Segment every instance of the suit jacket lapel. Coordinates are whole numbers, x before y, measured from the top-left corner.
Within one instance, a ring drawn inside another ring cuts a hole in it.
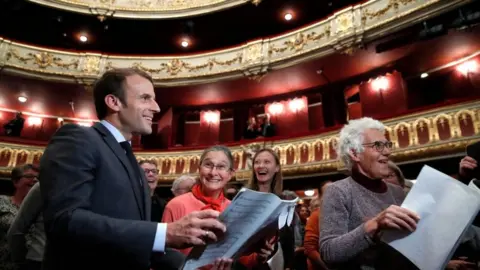
[[[151,221],[151,208],[152,202],[150,194],[150,188],[144,174],[142,174],[142,175],[143,187],[145,196],[143,196],[144,198],[145,212],[145,216],[147,221]],[[143,172],[143,170],[140,171]]]
[[[93,127],[103,135],[103,138],[106,143],[114,153],[120,161],[124,167],[129,177],[129,178],[139,210],[141,214],[142,219],[145,219],[145,203],[141,193],[145,191],[139,185],[138,181],[139,181],[135,175],[134,168],[132,168],[124,150],[107,128],[100,123],[96,123]],[[149,196],[148,194],[144,194],[145,196]]]

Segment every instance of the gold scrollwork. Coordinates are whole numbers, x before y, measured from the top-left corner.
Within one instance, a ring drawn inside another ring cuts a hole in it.
[[[385,7],[378,10],[372,12],[367,9],[363,10],[362,20],[362,24],[366,23],[367,19],[373,19],[385,15],[389,10],[393,9],[397,10],[399,8],[400,4],[405,5],[409,5],[407,4],[417,1],[415,0],[390,0],[386,6]]]
[[[271,46],[269,50],[269,55],[272,55],[274,53],[281,53],[287,50],[299,52],[299,51],[303,50],[304,46],[311,42],[319,40],[325,37],[329,37],[330,35],[330,28],[331,27],[327,26],[324,32],[319,34],[315,33],[317,32],[312,32],[308,34],[300,33],[299,33],[293,38],[284,42],[283,45],[285,46],[279,47]]]
[[[132,67],[137,68],[152,74],[157,74],[163,72],[173,76],[177,75],[184,70],[186,70],[189,72],[197,72],[202,69],[209,68],[211,71],[216,65],[223,66],[230,66],[236,62],[241,63],[242,61],[242,56],[240,52],[236,57],[225,61],[221,61],[215,58],[208,59],[208,61],[202,64],[197,65],[193,65],[177,58],[173,59],[169,62],[165,63],[161,63],[159,68],[151,68],[146,66],[140,62],[136,62],[132,64]],[[112,62],[108,62],[106,66],[107,69],[111,69],[116,68]]]
[[[11,49],[7,52],[6,57],[7,61],[14,58],[23,63],[27,64],[31,61],[36,64],[39,68],[45,69],[48,67],[55,65],[55,66],[63,68],[68,69],[73,66],[74,68],[78,68],[79,60],[77,59],[72,59],[70,63],[65,63],[60,57],[56,57],[52,54],[48,52],[29,53],[25,56],[21,56],[16,49]]]

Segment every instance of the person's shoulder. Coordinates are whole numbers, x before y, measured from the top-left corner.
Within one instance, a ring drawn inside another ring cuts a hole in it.
[[[388,190],[394,194],[395,196],[400,197],[405,197],[405,192],[403,188],[397,185],[386,182]]]
[[[351,187],[353,179],[350,177],[348,177],[341,180],[336,181],[330,184],[326,189],[327,190],[341,191],[347,189],[348,189]]]
[[[166,207],[169,208],[185,208],[185,205],[192,201],[193,194],[190,192],[183,194],[175,197],[168,202]]]

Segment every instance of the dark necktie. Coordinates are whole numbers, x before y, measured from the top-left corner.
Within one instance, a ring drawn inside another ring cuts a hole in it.
[[[138,163],[134,155],[130,144],[128,141],[123,141],[125,142],[121,142],[120,144],[125,151],[128,159],[131,164],[132,168],[134,169],[135,175],[137,178],[140,184],[140,186],[143,186],[142,180]]]

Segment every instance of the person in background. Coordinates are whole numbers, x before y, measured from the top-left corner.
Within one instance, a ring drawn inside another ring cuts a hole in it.
[[[18,137],[21,135],[21,131],[23,130],[25,120],[22,116],[22,114],[21,112],[17,112],[15,118],[11,120],[6,124],[4,125],[5,135],[10,136]]]
[[[388,176],[390,171],[388,165],[389,158],[393,144],[385,138],[385,126],[378,121],[368,117],[352,120],[341,129],[337,149],[338,155],[350,172],[350,176],[344,179],[331,184],[326,190],[323,196],[322,211],[322,219],[320,225],[320,256],[329,267],[339,269],[409,269],[413,266],[407,260],[397,257],[381,244],[379,237],[383,230],[401,230],[411,232],[415,230],[420,217],[411,211],[399,206],[405,198],[405,192],[398,186],[387,183],[381,179]]]
[[[264,148],[257,151],[252,160],[252,176],[248,183],[248,188],[257,191],[275,194],[282,199],[294,199],[298,196],[293,192],[288,192],[285,194],[282,193],[283,187],[283,176],[282,174],[280,160],[277,154],[272,149]],[[274,253],[276,257],[278,250],[282,250],[283,251],[277,254],[283,256],[284,266],[285,269],[293,269],[294,265],[293,259],[294,259],[295,240],[294,235],[294,227],[293,223],[289,226],[284,226],[281,230],[277,230],[272,237],[274,245]],[[266,267],[265,263],[262,267]]]
[[[244,131],[243,138],[248,140],[257,138],[260,134],[256,123],[255,117],[250,117],[247,123],[247,126]]]
[[[39,183],[36,183],[31,189],[25,198],[15,219],[8,232],[7,237],[9,246],[13,260],[20,266],[20,270],[41,270],[46,240],[43,218],[43,203]]]
[[[476,168],[477,170],[478,165],[478,161],[474,159],[475,158],[469,156],[465,156],[460,162],[459,167],[459,177],[462,182],[466,184],[468,184],[470,180],[474,178],[473,173]]]
[[[297,207],[298,211],[296,218],[297,221],[295,225],[295,266],[294,268],[298,270],[303,270],[307,269],[307,259],[304,253],[304,247],[305,227],[308,219],[310,215],[310,211],[306,205],[303,204]]]
[[[266,113],[263,119],[263,123],[260,126],[260,136],[268,138],[268,137],[272,137],[275,136],[275,125],[271,123],[271,118],[270,114]]]
[[[329,181],[322,183],[318,196],[313,199],[310,203],[310,208],[311,214],[307,222],[305,230],[304,247],[304,252],[307,258],[307,268],[310,270],[318,269],[323,270],[328,270],[328,268],[321,258],[319,251],[319,221],[321,218],[321,212],[322,196],[325,192],[326,188],[332,183]]]
[[[174,180],[171,190],[175,197],[179,196],[186,193],[190,192],[193,186],[196,182],[195,178],[189,175],[183,175]]]
[[[18,268],[11,257],[7,239],[7,233],[13,223],[15,218],[18,213],[19,208],[30,189],[39,181],[37,179],[39,171],[38,167],[32,164],[25,164],[27,165],[18,166],[13,169],[11,173],[11,178],[15,190],[13,196],[0,196],[0,269],[10,270]]]
[[[406,194],[408,193],[413,185],[409,180],[405,179],[405,178],[401,170],[394,162],[390,161],[388,161],[388,163],[389,173],[387,177],[383,178],[383,180],[389,183],[402,187]]]
[[[158,182],[158,171],[156,163],[153,161],[143,160],[139,162],[139,164],[143,171],[147,180],[148,185],[150,189],[150,194],[152,203],[151,212],[151,221],[160,222],[162,218],[164,209],[166,205],[166,201],[158,196],[155,192]]]

